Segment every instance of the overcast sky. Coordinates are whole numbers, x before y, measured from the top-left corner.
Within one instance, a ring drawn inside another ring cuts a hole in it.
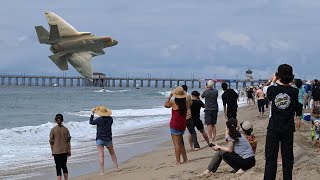
[[[16,0],[3,0],[0,7],[0,50],[1,54],[0,65],[1,73],[14,74],[19,74],[23,73],[37,75],[45,74],[52,75],[62,75],[62,73],[48,57],[51,53],[48,45],[39,44],[34,28],[37,24],[48,28],[44,13],[47,9],[62,17],[79,31],[87,31],[99,36],[107,35],[119,41],[119,44],[106,50],[106,55],[93,57],[93,67],[95,72],[101,72],[115,76],[147,77],[150,73],[152,77],[211,78],[243,78],[248,67],[252,68],[255,78],[269,78],[280,64],[287,63],[293,66],[297,78],[319,78],[320,74],[320,40],[319,34],[320,30],[320,0],[203,0],[199,1],[191,0],[125,0],[58,0],[52,1],[34,0],[30,1]],[[70,68],[66,75],[77,75],[76,70]]]

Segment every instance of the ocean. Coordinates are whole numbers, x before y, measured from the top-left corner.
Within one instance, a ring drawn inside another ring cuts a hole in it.
[[[30,168],[29,175],[38,172],[32,172],[33,167],[43,168],[50,167],[54,165],[51,155],[50,147],[48,142],[49,138],[50,129],[55,126],[54,117],[58,112],[64,115],[64,124],[69,130],[72,137],[72,160],[75,162],[85,161],[86,155],[96,151],[95,146],[95,142],[96,127],[88,124],[92,108],[98,105],[104,105],[113,110],[114,123],[113,127],[114,146],[126,146],[126,143],[121,143],[118,137],[124,136],[133,132],[163,125],[168,125],[168,130],[171,115],[171,111],[163,106],[166,99],[170,92],[169,88],[160,89],[152,88],[143,88],[139,89],[131,88],[107,88],[105,92],[96,87],[56,87],[0,86],[0,162],[0,176],[9,178],[22,179],[28,176],[16,172],[26,173],[22,169]],[[219,109],[222,110],[222,104],[220,96],[219,99]],[[191,89],[189,91],[196,90],[202,93],[202,89]],[[241,100],[240,104],[245,103]],[[223,93],[220,90],[219,95]]]

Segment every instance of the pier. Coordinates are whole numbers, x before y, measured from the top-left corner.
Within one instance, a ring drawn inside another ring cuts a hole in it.
[[[99,87],[130,87],[139,88],[145,87],[164,88],[168,87],[171,88],[185,84],[192,88],[202,88],[205,86],[205,82],[210,79],[200,79],[158,78],[143,78],[121,77],[99,77],[95,76],[92,82],[84,77],[68,76],[43,76],[21,75],[0,75],[0,86],[54,86],[71,87],[76,86],[81,87],[88,87],[92,86]],[[224,82],[228,83],[229,87],[238,89],[239,85],[243,87],[260,84],[266,82],[266,80],[255,80],[251,81],[230,79],[213,79],[215,89],[220,83]]]

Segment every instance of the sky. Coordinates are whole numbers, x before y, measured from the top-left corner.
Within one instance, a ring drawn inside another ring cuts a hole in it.
[[[244,79],[246,70],[251,67],[254,79],[260,79],[270,78],[280,64],[287,63],[293,66],[296,78],[309,79],[319,78],[320,56],[320,38],[318,34],[320,30],[320,1],[316,0],[205,0],[198,1],[192,0],[109,0],[57,0],[53,1],[33,0],[26,1],[18,0],[3,0],[0,7],[0,74],[53,75],[79,75],[72,67],[67,71],[61,71],[48,57],[51,53],[48,45],[39,43],[33,26],[41,25],[48,29],[48,25],[44,14],[46,10],[56,13],[81,32],[91,32],[97,36],[109,36],[119,41],[119,45],[106,49],[106,55],[94,57],[92,61],[94,72],[101,72],[111,76],[147,77],[198,78],[217,78]]]

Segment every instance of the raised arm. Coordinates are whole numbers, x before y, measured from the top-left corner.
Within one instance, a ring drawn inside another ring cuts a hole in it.
[[[164,107],[169,108],[173,107],[172,106],[172,102],[171,99],[173,95],[171,92],[168,98],[167,98],[165,102]]]

